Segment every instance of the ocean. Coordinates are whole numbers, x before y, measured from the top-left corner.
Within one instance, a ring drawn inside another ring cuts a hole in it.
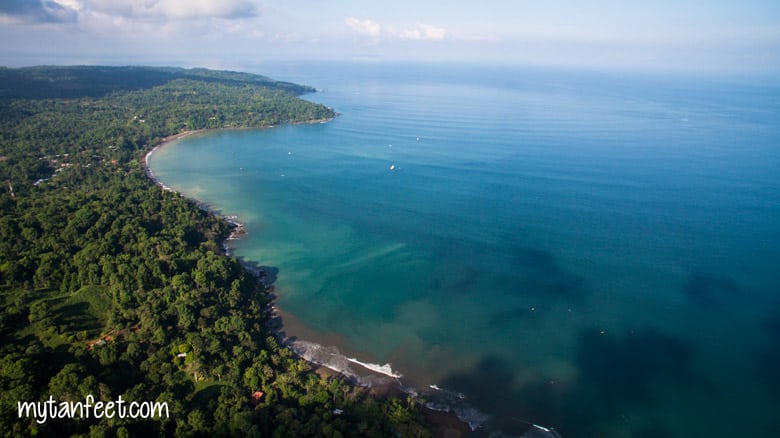
[[[246,224],[248,237],[231,243],[234,255],[272,271],[285,330],[299,352],[370,383],[393,378],[437,408],[454,410],[485,435],[496,432],[520,436],[532,423],[555,429],[564,437],[780,436],[780,213],[780,82],[770,78],[593,72],[556,69],[462,65],[309,62],[259,66],[259,73],[320,88],[306,98],[331,106],[341,114],[329,123],[256,130],[225,130],[189,137],[156,151],[149,160],[156,175],[168,186]]]

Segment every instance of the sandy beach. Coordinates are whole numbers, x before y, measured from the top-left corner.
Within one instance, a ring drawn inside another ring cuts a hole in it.
[[[378,374],[361,379],[355,379],[355,373],[365,377],[370,371],[343,359],[347,357],[360,356],[360,352],[351,350],[347,347],[348,343],[339,334],[318,332],[290,313],[275,306],[273,306],[273,328],[279,338],[298,355],[313,365],[315,372],[321,375],[339,375],[349,379],[355,384],[365,386],[370,393],[378,397],[399,397],[404,398],[408,396],[418,397],[415,390],[404,386],[400,380]],[[469,424],[460,419],[453,411],[444,411],[423,407],[422,412],[426,422],[432,426],[435,436],[455,438],[471,435],[472,430]],[[293,344],[299,340],[304,343],[323,350],[321,356],[311,350],[301,354]],[[335,350],[334,345],[339,345],[340,350]],[[331,361],[327,364],[319,363],[322,361]],[[336,356],[330,355],[335,352]]]
[[[155,184],[168,191],[174,191],[155,176],[150,164],[150,159],[154,153],[163,147],[173,142],[193,135],[207,132],[209,130],[195,130],[191,131],[186,131],[166,137],[157,145],[145,154],[143,162],[144,168],[147,175]]]

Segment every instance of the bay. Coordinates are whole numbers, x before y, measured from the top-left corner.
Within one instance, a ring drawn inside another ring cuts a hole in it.
[[[240,220],[249,230],[247,238],[233,243],[235,256],[278,270],[275,286],[287,334],[364,363],[391,366],[387,371],[434,402],[457,408],[462,416],[482,424],[479,431],[521,434],[531,422],[554,428],[564,436],[685,436],[772,435],[780,432],[780,343],[780,88],[774,80],[758,78],[703,78],[483,66],[361,63],[308,63],[267,66],[262,73],[319,87],[321,92],[307,97],[335,108],[341,115],[327,124],[285,126],[263,130],[227,130],[190,137],[160,149],[150,159],[155,174],[167,185]],[[349,361],[350,370],[363,376],[368,371]]]

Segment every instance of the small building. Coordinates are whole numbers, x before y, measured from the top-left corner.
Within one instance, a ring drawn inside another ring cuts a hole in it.
[[[255,406],[259,403],[262,398],[264,394],[262,391],[256,391],[252,393],[251,402],[251,406]]]

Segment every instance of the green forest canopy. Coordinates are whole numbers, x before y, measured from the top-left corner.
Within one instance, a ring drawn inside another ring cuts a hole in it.
[[[142,164],[144,153],[170,135],[189,130],[267,126],[332,119],[334,110],[299,98],[311,88],[249,74],[199,69],[77,66],[0,69],[0,306],[0,430],[7,436],[43,434],[93,436],[136,435],[345,436],[428,435],[416,399],[377,399],[338,378],[311,373],[311,366],[280,346],[268,327],[269,291],[236,260],[223,255],[220,246],[231,226],[178,194],[160,190],[146,177]],[[88,394],[101,401],[165,401],[170,405],[171,418],[147,420],[93,419],[50,420],[41,425],[31,418],[18,418],[17,402],[47,400],[50,395],[57,401],[83,401]],[[258,401],[251,398],[258,390],[264,394]]]

